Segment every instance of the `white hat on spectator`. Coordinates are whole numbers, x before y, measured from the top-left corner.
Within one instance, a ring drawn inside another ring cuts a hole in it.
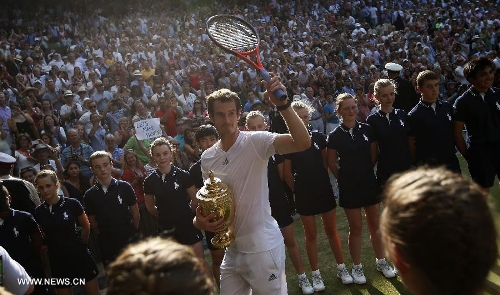
[[[64,93],[64,97],[70,96],[74,96],[73,92],[70,90],[66,90]]]
[[[34,84],[38,83],[42,84],[41,80],[38,79],[34,81]]]
[[[372,65],[371,64],[370,69],[376,69],[378,68],[374,65]]]
[[[402,66],[396,63],[394,63],[390,62],[385,65],[385,69],[389,71],[396,72],[398,72],[402,70],[403,68]]]
[[[135,70],[133,73],[134,76],[142,76],[142,74],[139,70]]]
[[[77,91],[77,93],[86,92],[87,92],[87,90],[85,86],[83,85],[79,87]]]

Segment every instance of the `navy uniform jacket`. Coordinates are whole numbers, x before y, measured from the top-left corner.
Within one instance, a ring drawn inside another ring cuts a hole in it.
[[[100,232],[111,232],[119,228],[121,229],[133,227],[132,215],[128,207],[135,205],[137,201],[134,190],[129,183],[112,178],[111,182],[105,194],[101,185],[97,182],[84,194],[85,210],[89,216],[95,216]]]
[[[416,159],[416,163],[425,163],[431,165],[438,165],[445,164],[451,159],[456,157],[455,143],[452,118],[453,112],[452,106],[447,101],[439,100],[434,104],[430,104],[421,100],[411,111],[408,115],[407,121],[408,127],[408,135],[415,137]]]
[[[490,88],[484,95],[484,99],[475,89],[471,87],[458,98],[454,105],[454,113],[453,120],[458,121],[465,122],[468,133],[468,140],[471,145],[483,144],[500,143],[500,89]]]
[[[84,213],[82,205],[75,199],[61,197],[59,201],[54,205],[50,205],[45,202],[37,207],[35,216],[45,236],[49,250],[49,252],[62,254],[64,252],[73,252],[74,250],[85,249],[84,241],[76,234],[76,224],[78,217]]]
[[[372,128],[379,147],[378,172],[384,171],[390,174],[408,169],[411,164],[411,158],[407,142],[407,127],[406,125],[407,115],[405,111],[398,109],[393,109],[393,111],[387,114],[380,110],[367,118],[367,122]]]
[[[194,185],[189,173],[177,167],[172,165],[170,173],[164,175],[160,173],[158,169],[147,177],[144,182],[144,194],[155,196],[155,201],[158,212],[158,223],[161,227],[166,229],[174,227],[177,222],[186,218],[192,219],[194,214],[189,205],[189,198],[186,191],[189,188]]]
[[[30,256],[35,255],[31,239],[31,236],[40,232],[38,225],[33,216],[29,213],[12,209],[10,209],[8,218],[6,218],[0,226],[0,245],[6,249],[14,260],[18,261],[21,265],[30,258]]]

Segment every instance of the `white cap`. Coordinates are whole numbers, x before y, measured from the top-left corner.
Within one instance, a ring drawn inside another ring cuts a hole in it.
[[[385,65],[385,69],[389,71],[398,72],[402,70],[403,68],[402,66],[396,63],[394,63],[390,62],[392,63],[388,63]]]

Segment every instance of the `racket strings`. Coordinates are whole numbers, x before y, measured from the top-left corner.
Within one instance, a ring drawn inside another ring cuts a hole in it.
[[[218,42],[222,45],[232,50],[243,52],[247,52],[255,50],[258,44],[258,37],[254,31],[245,24],[232,21],[232,22],[217,21],[208,27],[209,32],[212,36]]]

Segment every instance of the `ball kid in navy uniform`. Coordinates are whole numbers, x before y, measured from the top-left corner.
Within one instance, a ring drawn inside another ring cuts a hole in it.
[[[284,157],[277,154],[269,158],[267,176],[268,174],[269,199],[272,217],[276,220],[283,236],[285,245],[288,251],[288,255],[293,264],[298,276],[299,284],[303,294],[311,294],[315,291],[305,273],[300,252],[294,236],[293,218],[291,217],[290,210],[284,187],[283,178],[283,167]],[[259,111],[251,111],[246,117],[246,128],[251,131],[267,131],[267,125],[264,119],[264,115]]]
[[[467,160],[469,171],[473,180],[477,182],[479,185],[488,190],[493,186],[495,175],[500,176],[500,89],[492,88],[495,70],[495,64],[490,60],[486,58],[480,58],[469,61],[464,68],[464,74],[466,78],[472,85],[464,94],[457,99],[454,105],[454,129],[456,144],[459,151]],[[469,147],[467,148],[462,132],[465,124],[468,134]]]
[[[199,147],[204,151],[214,145],[217,141],[219,137],[217,131],[215,127],[211,125],[202,125],[197,128],[195,134],[195,138]],[[222,262],[224,255],[224,249],[219,249],[213,246],[211,242],[211,238],[214,237],[214,232],[205,231],[205,235],[207,246],[210,251],[211,258],[212,264],[212,272],[216,283],[220,288],[220,266]],[[201,168],[201,160],[199,160],[189,168],[189,172],[196,188],[198,190],[203,187],[203,178]]]
[[[317,243],[316,215],[321,215],[324,230],[328,238],[331,251],[335,258],[338,278],[342,280],[343,284],[353,284],[353,279],[345,267],[341,244],[336,225],[336,210],[337,206],[328,174],[326,159],[326,142],[323,134],[315,130],[309,131],[311,146],[306,151],[286,155],[283,167],[283,178],[295,194],[296,208],[303,225],[307,252],[312,273],[312,284],[315,291],[323,291],[325,286],[319,270]],[[301,101],[292,102],[292,107],[307,128],[311,127],[309,120],[313,111],[308,104]]]
[[[84,194],[85,210],[87,213],[93,229],[99,233],[98,241],[101,257],[105,266],[112,262],[124,247],[128,245],[132,240],[136,238],[140,217],[137,202],[134,191],[130,184],[124,181],[118,180],[111,176],[112,167],[111,156],[109,153],[103,151],[93,152],[89,159],[89,164],[96,179],[96,183]]]
[[[383,185],[392,174],[404,171],[410,168],[411,164],[411,159],[407,141],[407,134],[406,123],[407,113],[403,110],[394,108],[393,104],[395,100],[395,85],[393,81],[389,79],[379,79],[374,86],[374,96],[379,104],[379,110],[367,118],[367,123],[372,127],[378,146],[378,150],[377,179],[380,185]]]
[[[52,278],[69,278],[69,284],[73,283],[75,279],[85,278],[85,294],[100,295],[99,287],[97,281],[98,270],[87,245],[90,232],[90,224],[81,204],[77,200],[58,196],[58,190],[60,185],[55,172],[48,170],[42,170],[35,178],[35,184],[44,202],[36,208],[35,218],[39,224],[47,244],[51,272]],[[72,285],[61,284],[54,287],[57,289],[57,294],[72,294]],[[82,229],[81,237],[76,234],[76,224],[77,220]]]
[[[453,110],[451,105],[445,101],[439,99],[439,76],[431,71],[427,70],[419,73],[416,80],[418,90],[422,95],[421,99],[417,105],[409,112],[407,120],[408,130],[408,144],[413,162],[418,165],[439,166],[443,165],[448,169],[455,172],[460,173],[460,168],[458,160],[456,156],[453,121],[452,120]]]
[[[395,273],[384,257],[384,251],[379,232],[380,208],[380,201],[378,197],[379,188],[373,168],[377,160],[377,144],[374,137],[372,128],[367,124],[357,122],[356,117],[358,112],[357,103],[353,96],[343,92],[337,98],[337,111],[341,118],[341,125],[328,135],[327,154],[328,166],[338,181],[339,191],[339,205],[344,208],[349,224],[349,249],[353,263],[351,274],[355,284],[365,284],[366,280],[361,263],[362,215],[360,209],[364,210],[369,231],[371,243],[375,253],[377,270],[383,273],[386,278],[395,277]],[[339,166],[336,165],[339,158]]]
[[[37,223],[32,215],[28,212],[20,211],[10,208],[10,201],[11,197],[5,187],[0,182],[0,246],[4,247],[12,258],[22,265],[31,277],[36,278],[44,278],[44,272],[41,260],[42,248],[42,237]],[[48,288],[42,285],[36,285],[33,295],[44,294],[49,294]]]
[[[204,257],[203,247],[201,241],[203,237],[201,231],[195,228],[192,221],[195,215],[194,211],[197,205],[196,192],[197,192],[189,173],[173,165],[172,164],[172,149],[170,144],[165,138],[159,137],[151,144],[150,151],[153,159],[157,165],[157,169],[144,180],[144,190],[146,207],[151,214],[158,218],[158,229],[161,235],[173,237],[178,242],[185,245],[190,245],[197,256],[204,265],[207,272],[209,272]],[[192,201],[189,204],[188,199]]]

